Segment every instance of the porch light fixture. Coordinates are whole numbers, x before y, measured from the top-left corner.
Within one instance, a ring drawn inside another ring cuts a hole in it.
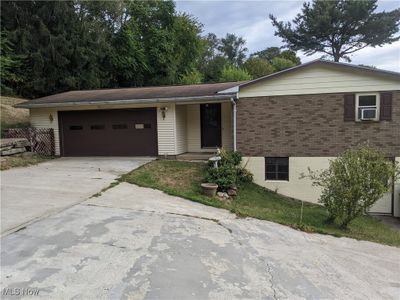
[[[50,123],[52,123],[54,119],[52,115],[53,114],[49,114],[49,119]]]
[[[166,112],[168,109],[168,107],[162,107],[160,108],[163,120],[164,120],[166,116]]]

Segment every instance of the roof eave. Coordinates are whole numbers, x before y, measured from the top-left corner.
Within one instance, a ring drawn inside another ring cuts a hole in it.
[[[211,102],[224,100],[228,100],[232,98],[236,98],[236,92],[231,94],[224,94],[208,96],[179,97],[160,98],[140,99],[116,100],[94,101],[76,101],[57,103],[31,103],[35,101],[34,100],[27,103],[21,103],[14,106],[14,107],[19,108],[55,108],[59,107],[80,106],[105,105],[113,105],[136,104],[157,104],[162,103],[183,102],[187,103],[196,102]]]

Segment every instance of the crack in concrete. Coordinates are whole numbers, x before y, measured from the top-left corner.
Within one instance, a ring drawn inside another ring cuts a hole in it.
[[[267,267],[267,273],[269,274],[269,278],[270,286],[273,291],[273,298],[276,300],[278,300],[277,293],[275,288],[274,279],[271,268],[270,264],[267,262],[265,262]]]
[[[221,223],[221,221],[217,219],[204,217],[196,216],[187,214],[175,213],[171,212],[167,212],[167,214],[182,216],[187,217],[199,219],[204,220],[211,221],[222,227],[227,230],[231,235],[233,233],[232,229],[228,227]]]
[[[219,220],[214,218],[210,218],[198,216],[188,214],[169,212],[165,212],[164,214],[174,215],[187,217],[210,221],[211,221],[222,227],[228,231],[231,235],[233,232],[233,230],[225,225]],[[154,210],[136,209],[128,208],[124,207],[126,208],[117,208],[119,209],[134,210],[132,211],[145,212],[150,213],[163,214],[163,212],[158,212]],[[83,203],[83,205],[98,207],[110,208],[112,207],[107,206],[99,205],[92,203]]]

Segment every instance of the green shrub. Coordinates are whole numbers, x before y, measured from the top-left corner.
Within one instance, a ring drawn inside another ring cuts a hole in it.
[[[383,154],[379,151],[364,145],[346,151],[336,159],[331,161],[328,169],[321,172],[313,172],[309,170],[309,177],[314,181],[314,185],[322,187],[322,192],[319,201],[328,209],[330,220],[335,221],[342,227],[346,228],[349,223],[357,217],[367,212],[370,207],[390,189],[391,181],[399,178],[400,171],[398,166],[385,158]]]
[[[220,152],[221,159],[218,163],[218,168],[215,168],[213,162],[209,162],[205,178],[205,181],[217,184],[220,191],[226,191],[233,187],[237,187],[245,183],[249,183],[253,181],[253,175],[247,170],[240,165],[242,159],[242,155],[238,152],[228,151],[221,149],[221,154]]]

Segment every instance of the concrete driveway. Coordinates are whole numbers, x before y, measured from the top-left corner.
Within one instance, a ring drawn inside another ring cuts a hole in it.
[[[1,284],[3,292],[29,288],[39,292],[38,297],[57,299],[263,299],[396,299],[400,293],[400,249],[367,242],[301,232],[274,223],[252,219],[239,219],[229,212],[167,195],[158,191],[122,183],[97,198],[93,198],[33,224],[2,239],[1,266]]]
[[[33,221],[82,201],[106,187],[119,176],[130,171],[151,160],[148,158],[95,158],[61,158],[48,161],[31,167],[10,169],[1,172],[1,233],[4,234],[13,230],[20,228]]]

